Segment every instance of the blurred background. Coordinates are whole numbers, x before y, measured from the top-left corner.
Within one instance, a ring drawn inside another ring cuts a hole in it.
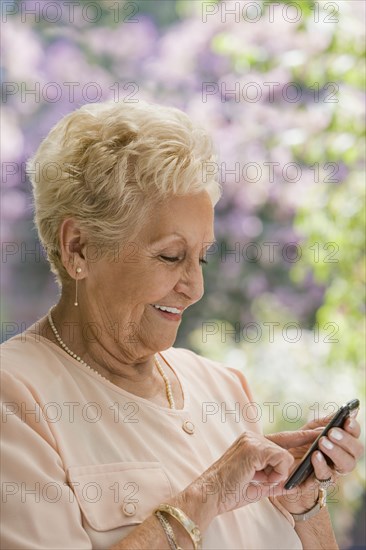
[[[364,240],[365,216],[364,175],[364,43],[365,2],[359,1],[315,2],[308,0],[293,2],[279,1],[203,2],[196,0],[42,2],[6,0],[2,1],[2,281],[2,342],[41,318],[58,297],[58,288],[50,272],[33,224],[31,186],[25,174],[25,163],[54,124],[63,116],[85,103],[108,100],[134,102],[142,99],[181,108],[211,133],[218,154],[217,164],[208,167],[220,175],[224,195],[216,207],[215,233],[219,244],[210,251],[205,273],[205,296],[185,313],[175,346],[187,348],[244,371],[262,411],[264,432],[295,429],[310,419],[327,414],[346,401],[358,396],[365,411]],[[363,458],[354,474],[340,480],[330,497],[330,510],[341,549],[365,548],[365,463]]]

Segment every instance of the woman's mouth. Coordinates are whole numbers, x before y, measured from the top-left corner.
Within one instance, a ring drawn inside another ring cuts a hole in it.
[[[170,311],[165,311],[161,309],[160,309],[154,305],[152,305],[153,309],[162,317],[169,320],[174,321],[180,321],[182,317],[182,313],[180,311],[179,313]],[[176,308],[168,308],[171,309],[175,309],[176,311]]]

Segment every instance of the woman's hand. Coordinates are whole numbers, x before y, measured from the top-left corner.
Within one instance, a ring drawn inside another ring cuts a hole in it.
[[[359,440],[361,429],[360,425],[355,418],[356,414],[352,415],[346,420],[342,428],[332,428],[328,433],[326,437],[320,437],[319,444],[320,454],[327,455],[332,461],[335,466],[322,469],[323,474],[327,473],[329,478],[331,476],[335,479],[341,475],[345,475],[351,472],[355,467],[358,460],[364,453],[364,446]],[[332,416],[313,421],[306,424],[303,429],[323,428],[328,423]]]
[[[360,426],[356,419],[352,416],[345,421],[343,428],[332,428],[326,437],[321,437],[318,444],[320,451],[313,452],[311,458],[315,473],[299,486],[289,491],[283,489],[282,496],[278,496],[278,500],[292,513],[301,513],[311,508],[317,499],[319,486],[317,480],[331,479],[334,484],[340,475],[345,475],[354,470],[358,459],[363,455],[364,448],[359,439],[361,431]],[[295,460],[295,468],[300,461],[302,457],[307,451],[313,440],[318,436],[320,432],[332,418],[328,416],[308,423],[298,432],[284,432],[267,436],[268,439],[289,450]],[[306,444],[295,445],[296,439],[295,433],[313,434],[312,439]],[[333,464],[329,465],[326,461],[325,456],[330,458]]]
[[[214,511],[213,515],[219,515],[225,512],[236,509],[270,495],[275,485],[286,480],[294,461],[293,456],[285,449],[261,435],[249,431],[242,434],[220,458],[194,482],[200,490],[203,504],[211,500],[211,507]]]

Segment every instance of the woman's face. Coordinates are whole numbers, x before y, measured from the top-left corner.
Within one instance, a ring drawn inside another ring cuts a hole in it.
[[[126,356],[132,360],[173,346],[184,309],[201,299],[204,291],[202,267],[206,252],[214,240],[214,211],[208,193],[204,191],[200,194],[182,197],[175,197],[163,202],[154,212],[153,220],[143,227],[135,240],[121,246],[113,261],[104,259],[89,263],[88,276],[84,279],[83,300],[89,310],[89,314],[98,324],[98,339],[102,339],[105,345],[121,348]],[[180,314],[165,313],[155,307],[157,305],[180,309]]]

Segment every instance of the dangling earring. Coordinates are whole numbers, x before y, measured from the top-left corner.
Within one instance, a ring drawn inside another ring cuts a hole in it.
[[[77,294],[78,286],[78,279],[76,278],[75,295],[75,299],[74,306],[78,306],[78,292]],[[82,270],[79,266],[76,270],[76,273],[81,273]]]

